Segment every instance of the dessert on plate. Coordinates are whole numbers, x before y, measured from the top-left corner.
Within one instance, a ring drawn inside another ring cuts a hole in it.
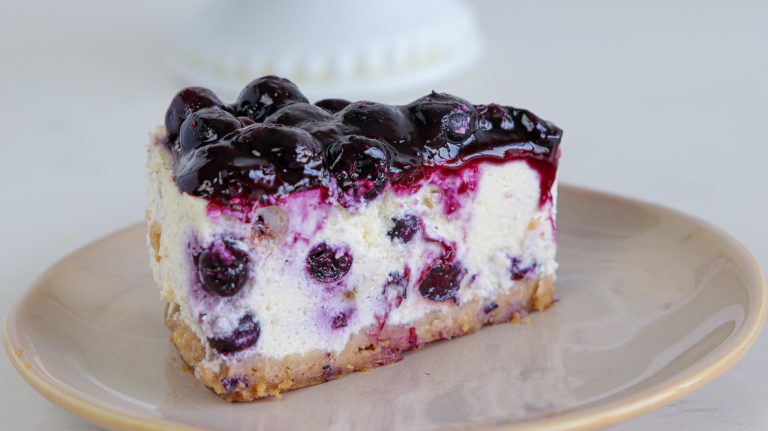
[[[514,321],[551,305],[556,266],[555,255],[556,176],[562,130],[526,110],[496,104],[478,105],[448,94],[434,92],[403,106],[328,98],[311,104],[291,81],[269,75],[247,84],[234,104],[226,104],[207,88],[189,87],[175,95],[166,113],[165,124],[153,137],[148,149],[149,184],[147,218],[152,269],[166,305],[165,321],[172,334],[172,341],[202,383],[227,400],[247,401],[335,379],[353,371],[365,370],[401,360],[401,353],[429,342],[474,332],[487,324]]]

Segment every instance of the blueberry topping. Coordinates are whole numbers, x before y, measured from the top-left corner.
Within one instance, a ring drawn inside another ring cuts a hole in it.
[[[309,274],[318,281],[326,283],[337,281],[344,277],[349,271],[353,262],[352,256],[348,249],[344,247],[333,247],[325,242],[321,242],[312,248],[309,252],[306,259],[306,268]]]
[[[249,83],[240,93],[234,106],[238,115],[248,116],[256,122],[260,122],[265,118],[284,106],[295,102],[307,103],[308,101],[295,84],[287,79],[274,76],[266,76],[255,80]]]
[[[355,135],[345,137],[328,147],[325,156],[327,165],[336,182],[336,186],[342,195],[341,204],[345,206],[349,206],[362,201],[373,199],[382,192],[388,181],[389,167],[392,150],[388,145],[377,140]]]
[[[499,307],[497,303],[493,302],[486,304],[483,309],[483,310],[485,314],[489,314],[495,310]]]
[[[398,240],[403,243],[408,243],[415,235],[419,231],[420,225],[420,219],[417,215],[411,214],[403,215],[405,216],[392,218],[394,225],[387,233],[388,237],[393,240]]]
[[[441,302],[453,299],[455,302],[455,297],[461,282],[466,272],[462,265],[456,262],[451,263],[441,262],[432,266],[427,272],[419,286],[419,292],[426,298],[434,301]]]
[[[207,198],[231,207],[242,208],[250,202],[267,202],[269,197],[285,195],[294,191],[309,189],[320,184],[322,173],[322,157],[320,147],[313,137],[304,130],[275,124],[257,124],[235,131],[217,143],[203,147],[187,155],[177,166],[176,179],[181,191],[194,195]]]
[[[203,108],[212,107],[224,108],[224,104],[211,90],[200,87],[188,87],[183,89],[174,96],[166,112],[165,120],[165,124],[168,134],[173,138],[179,134],[182,124],[187,116]]]
[[[230,239],[216,239],[197,256],[197,265],[199,278],[204,288],[211,293],[224,297],[229,297],[238,293],[246,283],[249,273],[249,259],[247,253],[237,241]]]
[[[243,126],[242,122],[239,119],[228,112],[217,108],[204,108],[189,115],[181,126],[179,141],[182,153],[186,153],[191,151],[204,145],[214,143],[219,140],[224,136]]]
[[[554,181],[562,130],[526,110],[493,104],[475,105],[452,95],[434,92],[407,105],[396,106],[366,101],[351,102],[341,99],[324,99],[311,106],[293,82],[274,76],[267,76],[253,81],[245,87],[234,104],[225,106],[210,90],[197,87],[186,88],[175,96],[166,115],[167,138],[160,140],[174,150],[176,179],[181,190],[237,211],[245,211],[260,205],[271,204],[288,193],[323,187],[344,206],[351,207],[380,195],[389,182],[397,192],[417,189],[420,180],[438,170],[443,175],[459,171],[469,164],[478,162],[501,163],[513,159],[524,159],[541,174],[541,203],[551,198],[550,189]]]
[[[209,345],[217,351],[225,355],[244,350],[255,345],[259,339],[260,333],[260,324],[250,315],[245,315],[240,320],[237,327],[230,336],[219,338],[208,338]]]
[[[351,103],[349,100],[336,98],[331,98],[329,99],[323,99],[316,102],[315,105],[324,109],[331,113],[335,113],[340,111]]]

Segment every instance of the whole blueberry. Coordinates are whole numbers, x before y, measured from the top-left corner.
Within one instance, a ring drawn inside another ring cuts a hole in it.
[[[307,103],[308,101],[295,84],[287,79],[275,76],[266,76],[252,81],[242,90],[238,97],[234,107],[238,115],[248,116],[256,122],[260,122],[280,108],[289,104],[298,102]]]
[[[176,179],[181,191],[197,196],[212,199],[230,208],[244,209],[254,202],[260,202],[275,196],[282,196],[295,191],[309,189],[322,183],[322,153],[319,143],[307,132],[301,129],[274,124],[255,124],[232,132],[217,143],[200,148],[182,157],[176,167]]]
[[[225,108],[223,103],[210,89],[199,87],[187,87],[178,92],[172,100],[166,112],[165,119],[166,132],[174,139],[180,132],[181,127],[187,116],[201,109],[210,107]]]
[[[238,118],[226,111],[216,108],[204,108],[189,115],[181,126],[179,141],[182,153],[186,153],[207,144],[213,143],[235,130],[242,127],[242,123]]]
[[[340,111],[351,103],[349,100],[336,98],[330,98],[328,99],[323,99],[316,102],[315,101],[315,105],[324,109],[331,113],[335,113]]]
[[[327,148],[325,154],[326,165],[329,171],[336,181],[336,185],[341,193],[342,198],[340,203],[344,206],[349,206],[367,200],[373,199],[379,195],[387,184],[392,151],[391,147],[381,141],[361,136],[345,136]]]
[[[328,120],[332,118],[332,114],[321,108],[311,104],[298,102],[283,107],[272,114],[265,119],[263,123],[275,123],[290,126],[295,126],[309,122],[320,122]]]
[[[455,297],[466,271],[460,263],[456,262],[449,263],[447,262],[440,262],[429,268],[419,286],[419,291],[423,297],[434,301],[441,302],[453,299],[455,302]]]
[[[208,338],[210,346],[217,351],[225,355],[244,350],[255,345],[259,339],[260,333],[260,326],[259,322],[254,320],[253,316],[247,314],[241,318],[237,326],[230,336],[218,338]]]
[[[387,236],[392,240],[396,240],[407,244],[416,234],[419,230],[420,224],[420,218],[414,214],[407,214],[400,217],[391,218],[394,224],[392,228],[387,232]]]
[[[306,269],[311,276],[317,280],[325,283],[337,281],[344,277],[350,270],[353,262],[353,258],[349,250],[345,247],[334,247],[325,242],[321,242],[313,247],[309,252],[306,258]]]
[[[225,239],[216,239],[197,256],[197,265],[199,278],[205,290],[222,297],[229,297],[235,295],[244,287],[249,275],[249,256],[239,241],[227,238]]]
[[[475,130],[474,117],[471,113],[461,110],[457,110],[444,116],[441,123],[441,129],[446,141],[456,143],[462,143],[471,136]]]
[[[493,145],[502,145],[508,142],[529,142],[534,143],[541,148],[548,150],[550,154],[555,154],[562,136],[562,129],[528,111],[495,104],[488,104],[477,108],[481,125],[484,134],[483,139]]]
[[[407,107],[413,118],[422,139],[427,145],[436,146],[442,145],[446,139],[459,141],[468,137],[472,130],[471,117],[474,107],[467,101],[449,94],[433,92],[411,103]]]

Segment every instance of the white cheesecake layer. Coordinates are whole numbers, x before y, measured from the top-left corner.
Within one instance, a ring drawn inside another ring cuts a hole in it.
[[[447,215],[444,182],[434,185],[427,184],[412,194],[397,193],[388,187],[378,199],[352,210],[322,200],[318,190],[292,194],[277,208],[263,209],[266,219],[279,232],[275,238],[258,237],[253,226],[230,216],[210,212],[206,200],[181,193],[174,181],[171,155],[160,144],[149,145],[149,168],[148,221],[160,229],[158,260],[151,259],[155,277],[161,288],[163,298],[181,304],[181,313],[186,322],[201,338],[220,337],[230,334],[244,314],[251,313],[260,324],[261,332],[258,342],[242,354],[256,353],[274,359],[318,349],[334,354],[342,351],[351,335],[382,321],[389,325],[409,325],[431,311],[456,307],[454,300],[437,302],[424,298],[418,291],[418,277],[444,252],[439,243],[454,245],[457,260],[466,270],[456,297],[458,303],[474,300],[492,302],[497,294],[518,288],[520,283],[511,277],[510,268],[513,257],[519,267],[535,267],[525,276],[533,278],[553,277],[556,269],[554,227],[556,184],[552,187],[553,200],[540,206],[540,174],[523,160],[499,164],[481,163],[473,176],[476,187],[458,198],[458,209]],[[251,252],[251,276],[242,291],[233,297],[223,299],[205,292],[201,287],[189,245],[193,242],[205,246],[215,238],[240,238]],[[306,272],[306,257],[311,247],[323,241],[349,249],[354,260],[350,270],[339,283],[320,283]],[[405,245],[386,236],[393,225],[392,218],[414,213],[421,218],[424,230]],[[411,269],[405,297],[399,305],[383,292],[391,273],[403,273],[406,267]],[[333,318],[342,312],[346,315],[347,326],[333,329]]]

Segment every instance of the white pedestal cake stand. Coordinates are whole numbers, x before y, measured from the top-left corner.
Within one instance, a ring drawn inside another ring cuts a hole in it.
[[[208,3],[192,21],[182,30],[173,67],[184,85],[202,85],[212,88],[226,98],[233,98],[247,82],[259,76],[274,74],[286,77],[296,82],[311,99],[326,97],[371,98],[422,86],[430,86],[468,66],[481,51],[482,41],[473,9],[460,0],[425,0],[421,1],[391,0],[384,2],[363,2],[351,0],[263,2],[253,2],[245,0],[225,0]]]

